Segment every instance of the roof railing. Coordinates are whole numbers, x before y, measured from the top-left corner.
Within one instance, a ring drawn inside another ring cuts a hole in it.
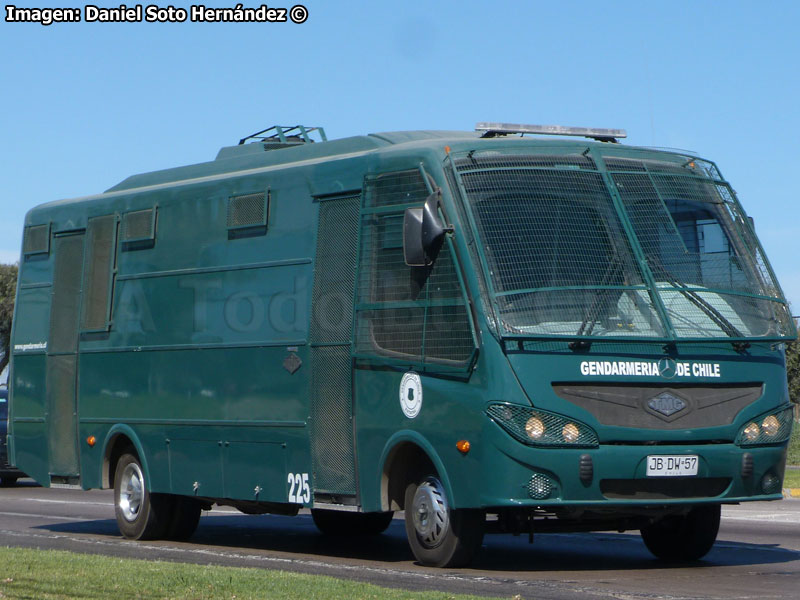
[[[537,125],[488,122],[480,122],[475,125],[475,130],[484,132],[481,138],[489,138],[517,134],[523,135],[528,134],[570,136],[584,137],[603,142],[618,143],[618,139],[627,137],[627,132],[623,129],[592,128],[580,127],[570,127],[555,125]]]
[[[313,143],[316,141],[326,142],[327,138],[322,127],[309,127],[301,125],[289,126],[275,125],[247,136],[243,138],[239,141],[239,145],[243,145],[249,140],[265,142],[294,143]],[[315,132],[319,139],[315,140],[309,135]]]

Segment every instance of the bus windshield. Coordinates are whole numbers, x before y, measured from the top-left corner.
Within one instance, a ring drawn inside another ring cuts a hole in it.
[[[594,159],[590,153],[553,155],[502,154],[498,152],[474,153],[454,161],[481,244],[497,313],[506,335],[678,339],[771,339],[795,336],[794,328],[785,300],[748,222],[731,189],[711,163],[679,155],[639,158],[629,150],[627,154]]]

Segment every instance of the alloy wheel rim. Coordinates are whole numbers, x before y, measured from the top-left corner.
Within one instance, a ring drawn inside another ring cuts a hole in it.
[[[143,503],[144,495],[144,479],[141,469],[138,464],[132,463],[125,467],[122,475],[120,489],[120,496],[118,501],[118,505],[126,521],[133,522],[138,518]]]
[[[448,532],[449,526],[449,511],[441,483],[438,479],[431,477],[420,484],[415,493],[411,508],[414,527],[418,538],[427,548],[434,548],[441,544]]]

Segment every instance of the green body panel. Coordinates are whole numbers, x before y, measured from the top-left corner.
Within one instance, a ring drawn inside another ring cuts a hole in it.
[[[353,447],[341,450],[355,455],[357,489],[351,502],[365,511],[389,510],[386,483],[393,451],[400,445],[417,445],[437,469],[453,506],[486,508],[653,503],[652,499],[609,500],[599,489],[601,479],[642,479],[648,454],[699,456],[698,477],[730,478],[727,488],[712,497],[662,500],[658,503],[777,499],[758,485],[768,471],[782,479],[786,442],[747,448],[732,443],[747,421],[789,403],[781,344],[756,341],[744,350],[722,340],[665,345],[662,341],[599,342],[577,351],[561,340],[500,339],[480,244],[447,174],[450,156],[477,148],[557,153],[598,152],[607,146],[593,142],[479,140],[477,135],[454,132],[400,132],[265,151],[257,143],[222,150],[217,161],[131,177],[102,195],[41,205],[27,213],[26,226],[49,224],[52,233],[85,230],[89,218],[155,209],[155,241],[141,246],[118,244],[108,331],[83,332],[79,341],[77,368],[78,437],[81,487],[109,486],[109,449],[124,435],[138,452],[152,491],[220,499],[313,505],[314,495],[302,491],[302,475],[315,487],[312,432],[313,392],[311,320],[320,200],[361,196],[367,180],[381,174],[423,168],[442,191],[443,210],[456,230],[448,242],[461,283],[476,347],[471,360],[445,364],[387,355],[358,354],[343,367],[352,378]],[[761,384],[763,393],[722,426],[659,430],[603,425],[590,412],[555,395],[553,384],[637,384],[673,387],[682,382],[649,375],[585,376],[581,363],[625,361],[658,362],[666,353],[676,361],[718,364],[720,377],[693,377],[692,385]],[[22,259],[12,347],[10,446],[15,464],[46,486],[65,473],[53,473],[46,428],[46,359],[55,256],[51,253]],[[593,448],[541,448],[520,443],[486,414],[491,401],[548,410],[585,424],[597,434],[599,445]],[[269,199],[265,230],[238,237],[227,228],[229,197],[261,193]],[[418,372],[424,393],[419,414],[411,419],[402,412],[399,391],[407,372]],[[548,498],[532,499],[527,486],[536,473],[548,476],[554,488]],[[589,484],[579,478],[579,462],[584,454],[592,457],[594,473]],[[660,157],[654,150],[625,149],[631,156]],[[742,476],[743,455],[752,459],[752,475]],[[466,455],[455,447],[461,439],[471,442]],[[318,445],[318,452],[332,452],[335,446]],[[337,339],[335,344],[346,348],[353,340]],[[363,222],[387,209],[378,207]]]

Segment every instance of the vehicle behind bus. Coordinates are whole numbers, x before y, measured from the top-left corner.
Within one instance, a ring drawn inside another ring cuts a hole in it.
[[[210,162],[130,177],[100,195],[40,205],[26,215],[12,345],[9,453],[14,463],[46,487],[114,488],[117,523],[125,538],[190,538],[204,509],[224,503],[249,514],[293,514],[308,508],[321,532],[331,535],[380,534],[402,510],[411,550],[423,565],[467,565],[488,533],[639,530],[647,547],[660,559],[699,559],[717,539],[721,504],[780,498],[791,419],[783,344],[797,336],[785,299],[746,213],[714,163],[691,154],[623,146],[624,131],[486,123],[470,132],[392,132],[328,141],[322,128],[276,126],[243,139]]]
[[[24,474],[9,464],[6,445],[8,413],[8,387],[4,384],[0,386],[0,485],[4,486],[13,485],[20,477],[24,477]]]

